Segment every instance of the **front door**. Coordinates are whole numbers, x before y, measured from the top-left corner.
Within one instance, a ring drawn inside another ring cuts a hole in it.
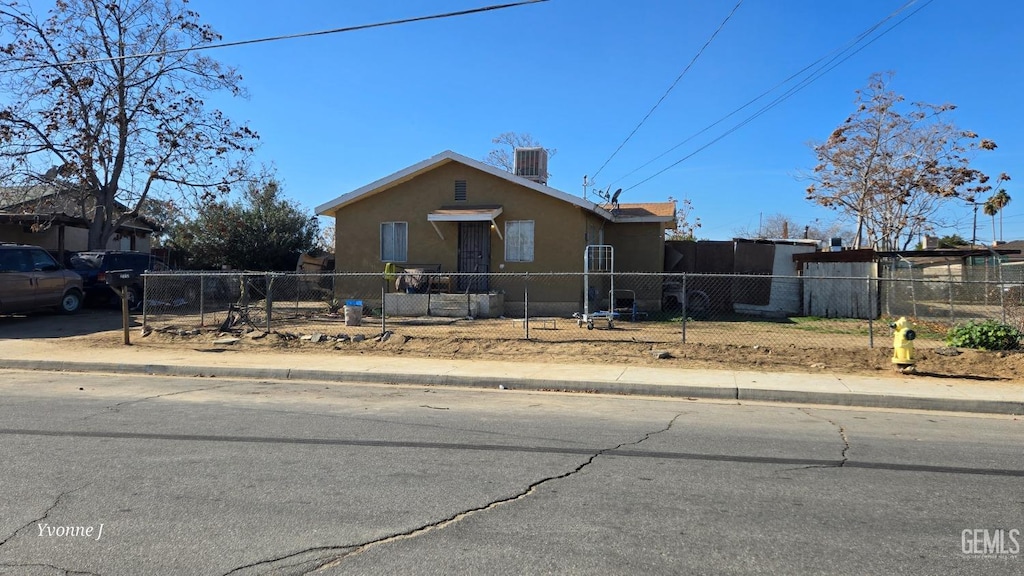
[[[486,222],[459,222],[458,262],[458,273],[478,274],[480,276],[458,276],[457,288],[461,292],[481,293],[488,291],[488,278],[485,274],[489,273],[490,249],[490,224]]]

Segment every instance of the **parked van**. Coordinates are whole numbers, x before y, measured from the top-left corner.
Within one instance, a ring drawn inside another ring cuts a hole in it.
[[[72,314],[80,309],[83,299],[83,285],[82,278],[74,272],[64,268],[46,251],[40,247],[27,245],[0,243],[0,313],[4,314],[49,308],[55,308],[66,314]]]

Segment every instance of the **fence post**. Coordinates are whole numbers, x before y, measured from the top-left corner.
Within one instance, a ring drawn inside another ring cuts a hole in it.
[[[148,293],[150,276],[147,274],[143,274],[143,287],[142,324],[143,333],[147,327],[148,313]]]
[[[953,284],[953,276],[951,270],[951,265],[947,260],[947,270],[948,280],[947,284],[949,288],[948,292],[949,296],[950,321],[951,327],[955,322],[954,301]]]
[[[199,279],[199,303],[200,323],[200,327],[205,326],[205,317],[204,313],[205,307],[205,275],[200,274]]]
[[[266,296],[265,300],[266,304],[266,332],[270,333],[271,331],[273,297],[273,284],[274,276],[268,273],[265,278],[266,292]]]
[[[998,282],[996,289],[999,295],[999,299],[1001,314],[1001,322],[1006,325],[1006,308],[1002,270],[1002,265],[1001,261],[997,261],[998,278]],[[987,285],[986,287],[986,293],[987,291]]]
[[[888,277],[891,281],[887,290],[885,287],[884,281],[880,286],[880,295],[884,300],[885,316],[892,316],[891,307],[891,303],[895,292],[899,287],[899,283],[896,281],[897,277],[895,263],[895,259],[892,259],[889,268]],[[884,267],[880,265],[879,270],[880,279],[886,276]],[[911,285],[911,294],[913,298],[913,288]]]
[[[683,298],[681,316],[682,314],[682,343],[686,344],[686,335],[687,313],[688,297],[686,287],[686,273],[683,273],[681,290]]]
[[[524,319],[525,339],[529,341],[529,297],[528,293],[529,279],[529,272],[526,271],[524,281]]]
[[[386,297],[388,281],[386,274],[382,276],[381,299],[381,336],[386,332]]]
[[[870,273],[866,278],[867,290],[867,304],[868,310],[867,312],[869,328],[869,348],[874,349],[873,324],[873,318],[875,311],[873,304],[872,294],[873,295]]]

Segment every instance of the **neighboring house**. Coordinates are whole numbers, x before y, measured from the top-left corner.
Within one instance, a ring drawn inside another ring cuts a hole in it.
[[[389,261],[401,267],[422,267],[452,273],[516,273],[583,272],[586,245],[613,245],[615,272],[663,272],[664,232],[675,227],[675,202],[640,204],[600,205],[539,183],[547,178],[542,174],[532,181],[448,150],[318,206],[316,213],[336,218],[336,270],[340,272],[382,272]],[[579,310],[583,298],[581,277],[539,280],[530,283],[529,302],[531,315],[564,314]],[[522,278],[456,278],[449,284],[453,293],[503,292],[505,313],[521,314],[524,300]],[[636,298],[655,310],[661,304],[660,282],[648,284]],[[632,288],[617,282],[616,288]]]
[[[1007,254],[1003,261],[1005,262],[1019,264],[1024,262],[1024,240],[1015,240],[1017,241],[1012,241],[1001,243],[996,246],[997,250],[1004,250],[1021,251],[1021,253],[1013,253]]]
[[[57,183],[42,183],[37,185],[0,188],[0,242],[13,242],[40,246],[63,260],[65,252],[87,251],[89,219],[85,216],[92,207],[91,197],[79,198],[65,188],[61,189]],[[107,249],[150,252],[150,235],[159,228],[157,224],[139,216],[125,222],[108,242]],[[117,209],[123,211],[128,209],[118,203]]]

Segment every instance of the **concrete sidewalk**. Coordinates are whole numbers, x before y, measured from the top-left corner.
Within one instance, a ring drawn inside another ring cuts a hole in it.
[[[316,353],[254,353],[229,347],[208,350],[153,348],[143,346],[92,348],[76,348],[76,357],[70,358],[58,339],[0,339],[0,368],[160,375],[407,384],[495,388],[501,386],[515,390],[551,390],[714,399],[723,399],[1008,414],[1024,414],[1024,383],[910,376],[898,378],[822,373],[813,374],[727,370],[703,370],[604,364],[581,365],[437,359]]]

